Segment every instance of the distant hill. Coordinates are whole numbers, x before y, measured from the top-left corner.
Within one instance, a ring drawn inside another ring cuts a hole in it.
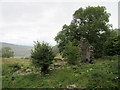
[[[14,56],[17,57],[29,57],[31,52],[31,48],[32,49],[34,48],[29,46],[17,45],[8,43],[0,42],[0,45],[2,45],[2,47],[11,47],[14,52]]]
[[[11,43],[0,42],[0,45],[2,45],[2,47],[11,47],[14,52],[14,56],[17,57],[29,57],[31,52],[31,49],[33,49],[33,47],[20,45],[11,44]],[[57,45],[56,45],[54,46],[53,47],[53,51],[55,54],[59,53],[59,50]],[[1,47],[0,46],[0,48],[1,48]]]

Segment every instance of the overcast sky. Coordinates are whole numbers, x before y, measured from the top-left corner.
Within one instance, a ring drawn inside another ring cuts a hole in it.
[[[55,45],[56,43],[54,40],[54,38],[57,34],[60,30],[61,31],[63,25],[65,24],[69,25],[72,19],[72,16],[75,11],[81,7],[86,8],[84,7],[91,6],[105,6],[107,10],[108,13],[111,13],[110,22],[113,26],[113,28],[118,28],[118,0],[115,0],[115,2],[83,2],[79,1],[71,2],[63,2],[65,1],[57,2],[27,2],[9,2],[6,0],[5,0],[6,2],[1,1],[0,4],[0,42],[4,42],[16,44],[32,46],[34,41],[38,40],[39,41],[44,41],[50,43],[50,45]],[[34,0],[29,0],[32,1]]]

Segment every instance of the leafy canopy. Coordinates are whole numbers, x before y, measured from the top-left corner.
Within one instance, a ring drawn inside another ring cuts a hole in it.
[[[79,8],[78,11],[77,9],[73,15],[73,20],[72,20],[70,25],[66,25],[66,24],[63,26],[62,31],[59,32],[55,38],[56,42],[57,41],[60,52],[62,53],[65,48],[65,45],[69,42],[67,41],[71,41],[75,46],[79,46],[81,37],[86,38],[89,42],[90,44],[94,46],[95,55],[96,57],[100,57],[103,53],[103,46],[104,48],[103,44],[106,40],[106,37],[105,36],[111,26],[108,22],[109,22],[109,18],[110,14],[106,12],[106,8],[102,6],[92,7],[91,8],[90,6],[85,9],[83,8]]]
[[[111,30],[113,31],[110,31],[110,36],[108,36],[108,38],[104,45],[105,47],[104,46],[105,54],[111,56],[116,55],[120,55],[120,35],[117,35],[117,32],[115,30]]]

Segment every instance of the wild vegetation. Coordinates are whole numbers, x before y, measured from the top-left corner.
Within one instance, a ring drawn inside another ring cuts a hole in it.
[[[73,45],[79,47],[81,42],[81,38],[86,38],[90,44],[91,45],[94,47],[94,56],[95,58],[99,58],[105,55],[115,55],[120,54],[120,53],[117,53],[120,51],[120,47],[117,45],[119,45],[118,41],[119,36],[117,34],[117,30],[110,29],[111,27],[111,25],[109,23],[109,18],[110,14],[106,12],[106,8],[101,6],[102,7],[98,6],[99,7],[87,7],[86,9],[82,8],[77,9],[73,15],[73,20],[72,20],[70,25],[67,25],[65,24],[62,29],[55,38],[58,44],[58,46],[60,53],[63,53],[66,45],[70,40],[73,44]],[[110,54],[110,53],[114,53],[115,54]],[[110,51],[113,50],[115,51]]]
[[[31,58],[29,59],[23,59],[3,58],[2,68],[3,88],[84,88],[111,88],[118,89],[119,87],[118,83],[119,83],[118,69],[119,67],[118,62],[118,58],[120,55],[120,42],[119,40],[120,36],[118,36],[116,30],[111,29],[111,25],[109,23],[109,18],[110,14],[106,12],[106,8],[102,6],[92,7],[88,6],[90,7],[84,8],[78,8],[73,15],[73,20],[72,20],[70,25],[64,25],[62,31],[59,32],[55,38],[57,42],[58,50],[53,49],[49,44],[43,42],[41,43],[37,41],[34,46],[31,53]],[[86,45],[86,50],[83,49],[84,45]],[[86,55],[83,54],[84,50]],[[8,62],[10,63],[6,63],[6,61]],[[23,61],[24,63],[21,62]]]
[[[48,69],[50,65],[51,63],[52,65],[52,60],[54,59],[54,55],[53,54],[52,49],[49,45],[48,47],[48,44],[43,42],[41,45],[38,41],[36,43],[35,41],[34,50],[32,50],[31,55],[32,60],[33,64],[37,67],[41,67],[41,72],[45,74],[46,73],[50,70]]]
[[[79,66],[75,65],[68,65],[63,62],[65,61],[59,62],[61,63],[53,62],[53,65],[52,63],[51,68],[49,74],[45,74],[44,76],[40,73],[40,69],[39,68],[35,68],[33,64],[32,66],[31,60],[24,60],[24,64],[23,62],[18,62],[20,59],[16,59],[8,58],[13,62],[9,63],[3,63],[2,66],[2,75],[3,83],[2,81],[3,88],[117,88],[115,89],[119,88],[118,84],[119,80],[118,71],[118,63],[117,56],[113,56],[115,57],[105,57],[102,59],[96,59],[93,64],[85,63],[87,64],[80,64]],[[60,69],[59,67],[53,67],[57,65],[60,65]],[[4,62],[7,60],[5,59],[3,59]],[[15,62],[17,62],[17,63],[13,63]]]

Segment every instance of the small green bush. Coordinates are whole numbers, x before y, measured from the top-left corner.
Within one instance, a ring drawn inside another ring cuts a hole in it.
[[[120,36],[119,34],[118,36],[116,31],[116,35],[115,35],[107,40],[105,43],[105,54],[110,56],[119,55],[120,55]]]
[[[65,59],[69,64],[73,64],[73,65],[77,64],[80,59],[80,52],[79,48],[73,45],[72,42],[69,41],[67,45],[66,44],[65,49],[63,55]]]
[[[41,43],[37,41],[38,42],[35,42],[34,48],[31,53],[32,63],[37,67],[41,67],[41,72],[44,73],[48,73],[48,69],[50,65],[50,63],[51,65],[54,57],[54,55],[52,51],[52,47],[51,47],[46,43],[42,42],[44,43]]]

